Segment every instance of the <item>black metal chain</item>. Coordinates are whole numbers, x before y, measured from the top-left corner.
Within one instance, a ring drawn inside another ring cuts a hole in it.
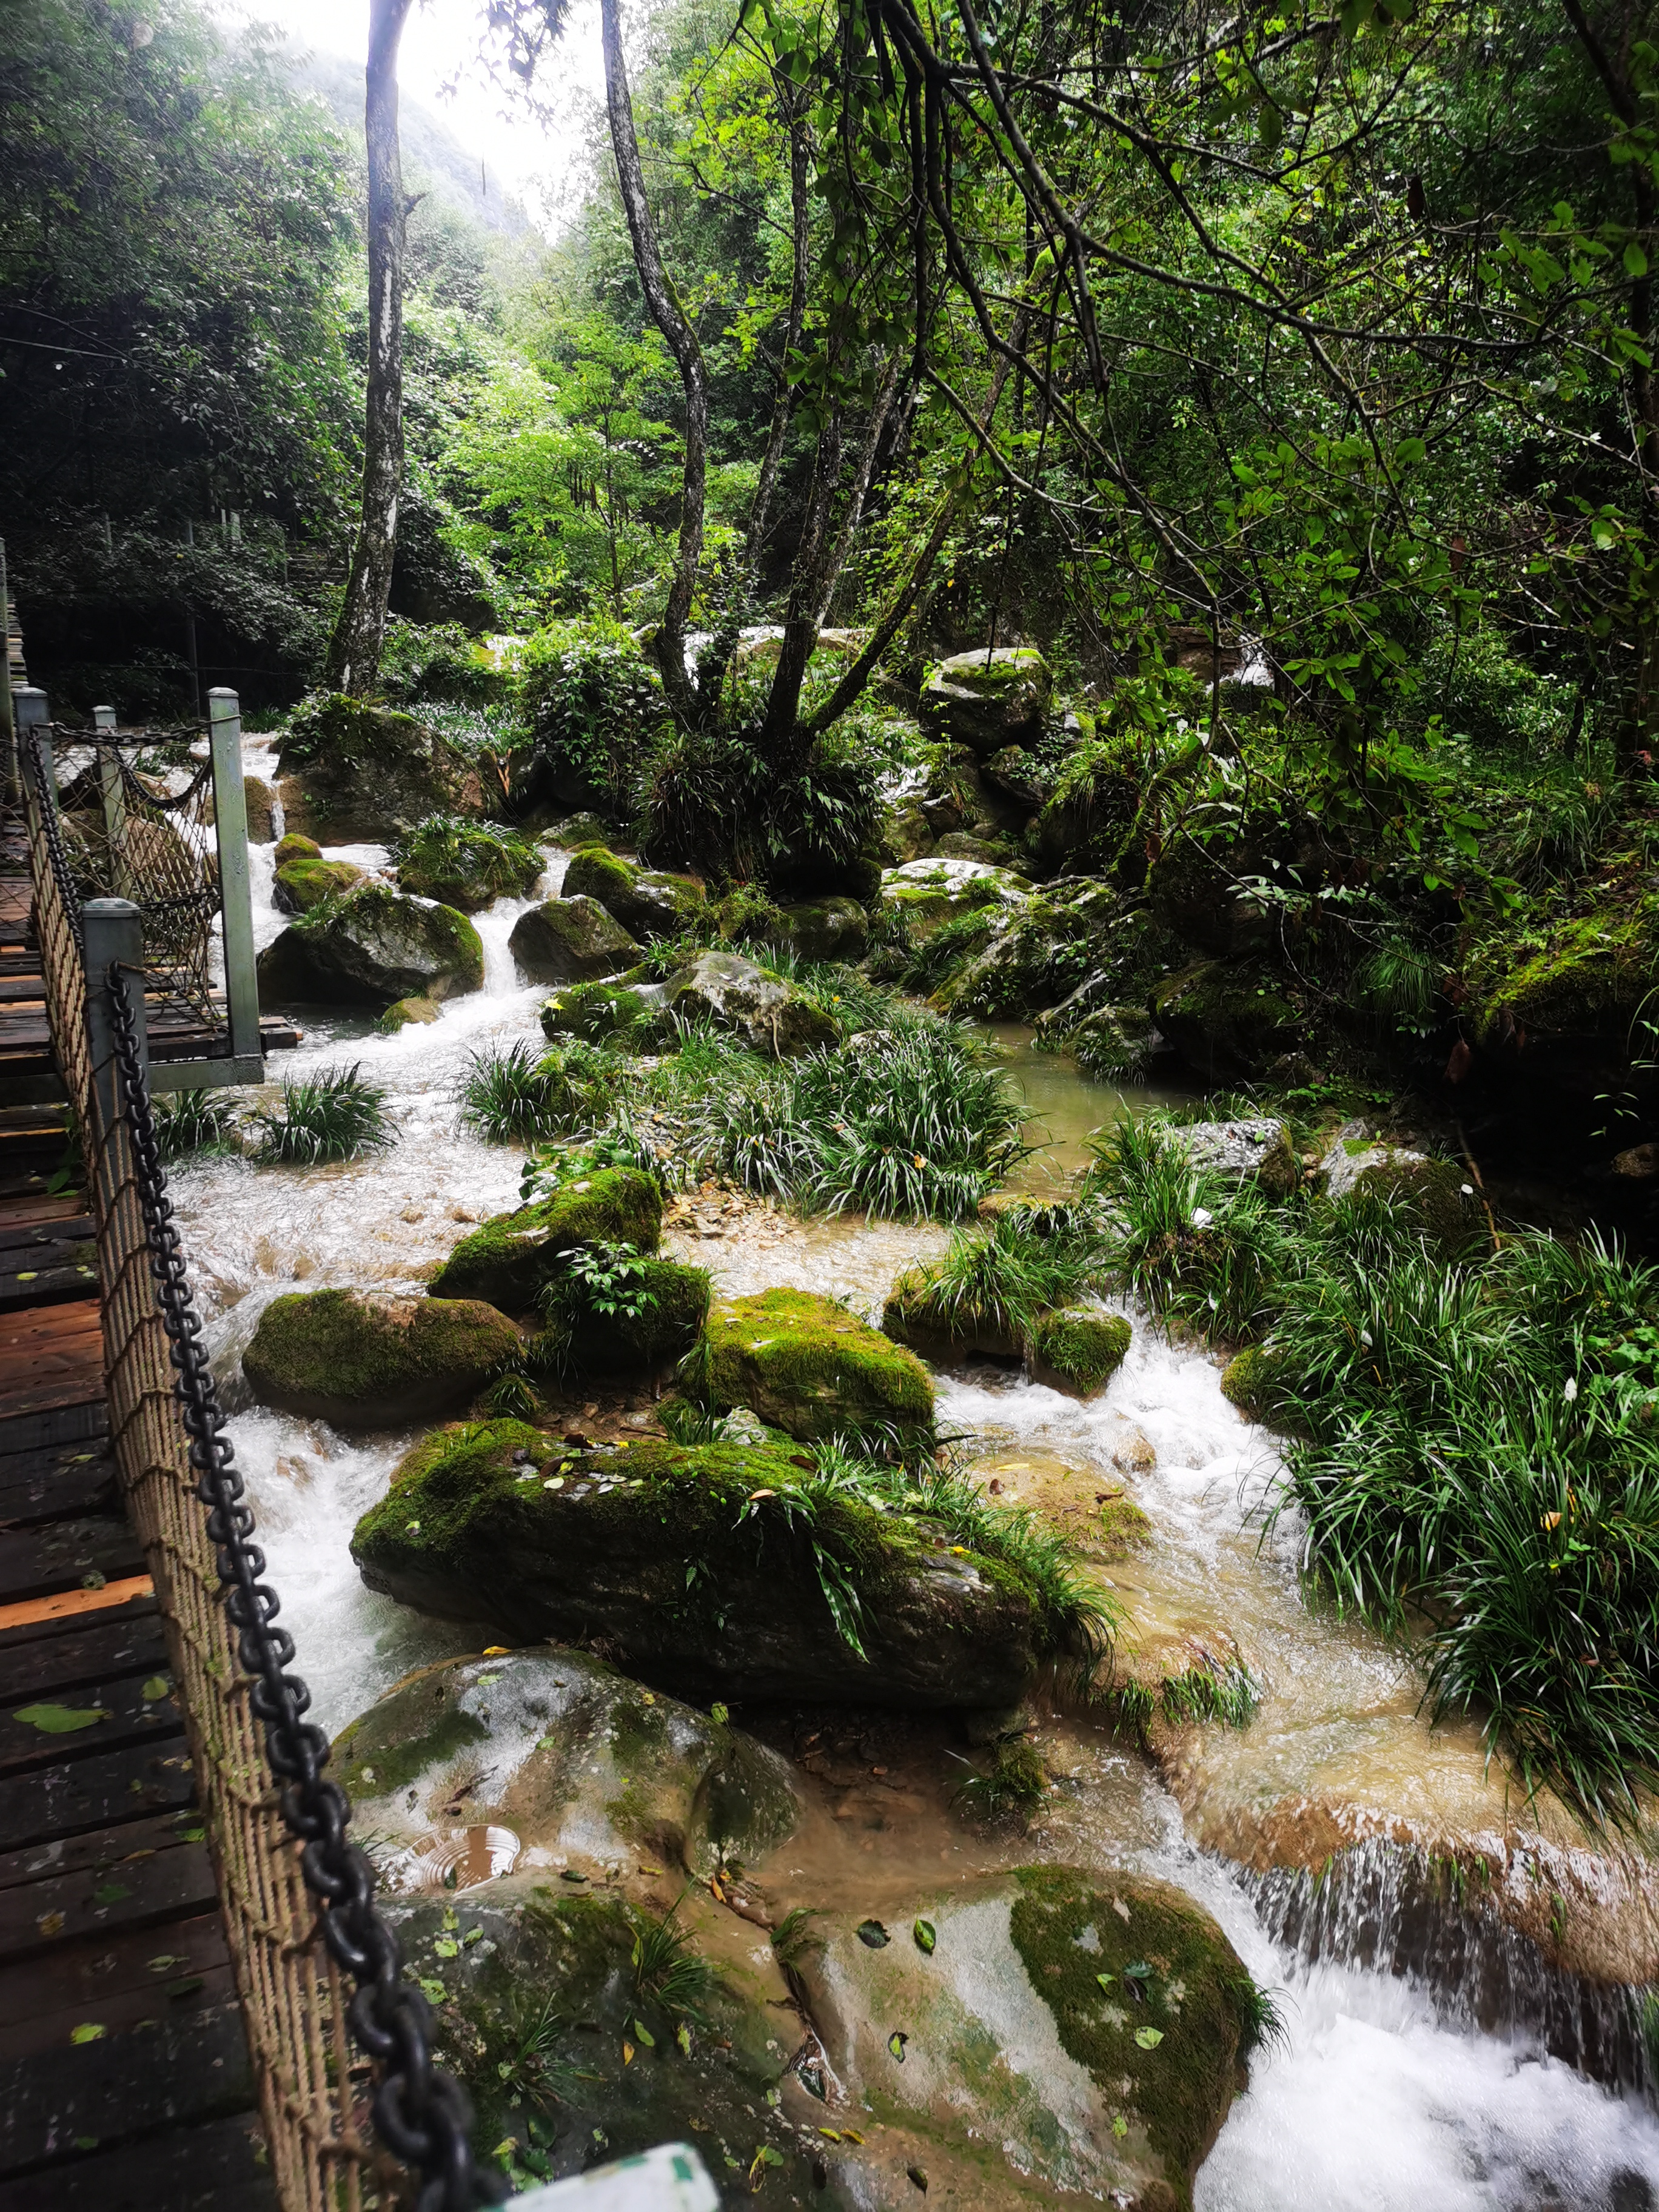
[[[469,2212],[506,2198],[505,2183],[475,2163],[469,2142],[470,2107],[464,2088],[431,2061],[431,2012],[424,1995],[403,1980],[398,1937],[372,1902],[375,1875],[365,1853],[345,1838],[351,1808],[342,1787],[323,1775],[331,1752],[325,1732],[303,1718],[311,1700],[305,1684],[287,1670],[295,1656],[292,1637],[275,1625],[280,1601],[259,1578],[266,1569],[219,1404],[167,1188],[125,974],[113,963],[106,975],[137,1187],[190,1453],[231,1621],[238,1632],[240,1664],[252,1679],[251,1708],[264,1728],[268,1763],[283,1784],[281,1810],[290,1832],[301,1842],[302,1878],[319,1903],[322,1932],[332,1957],[358,1985],[348,2013],[353,2036],[381,2071],[371,2105],[375,2129],[393,2155],[422,2177],[416,2212]]]
[[[25,746],[40,814],[49,860],[58,895],[78,952],[84,955],[80,896],[63,842],[55,784],[46,772],[39,725],[27,730]]]
[[[103,729],[83,729],[55,723],[49,726],[55,740],[65,745],[106,752],[115,763],[123,787],[130,798],[162,811],[179,811],[196,799],[212,774],[211,758],[203,763],[185,788],[173,794],[158,794],[149,787],[125,755],[123,748],[144,750],[165,742],[199,741],[204,733],[198,730],[131,732],[122,738]]]

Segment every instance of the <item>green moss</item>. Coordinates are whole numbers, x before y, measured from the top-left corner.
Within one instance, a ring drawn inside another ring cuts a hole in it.
[[[756,942],[777,941],[783,929],[782,909],[764,890],[752,884],[743,884],[727,892],[712,908],[712,918],[721,939]]]
[[[1305,1028],[1300,1013],[1283,994],[1271,971],[1257,963],[1206,960],[1195,963],[1164,981],[1152,994],[1150,1010],[1159,1030],[1194,1068],[1207,1077],[1255,1073],[1298,1042]]]
[[[407,891],[469,914],[482,910],[500,895],[527,895],[543,873],[546,860],[537,846],[514,830],[441,814],[426,818],[400,839],[395,856],[399,884]]]
[[[1125,1494],[1108,1498],[1099,1508],[1097,1540],[1107,1560],[1120,1560],[1150,1540],[1152,1531],[1151,1521],[1140,1506]]]
[[[297,833],[289,832],[278,842],[275,848],[274,860],[277,870],[293,861],[306,860],[321,860],[323,849],[317,842]]]
[[[1486,1241],[1488,1232],[1484,1212],[1465,1171],[1449,1161],[1394,1158],[1362,1170],[1354,1187],[1381,1194],[1405,1211],[1420,1229],[1428,1243],[1449,1261],[1469,1255]]]
[[[1034,1361],[1086,1396],[1101,1389],[1121,1364],[1130,1346],[1131,1327],[1126,1317],[1077,1307],[1044,1314],[1037,1318],[1031,1333],[1031,1352]]]
[[[307,699],[294,716],[280,743],[280,763],[284,774],[314,767],[337,773],[343,769],[399,762],[421,747],[423,735],[421,725],[411,715],[374,705],[345,694],[323,694]]]
[[[804,1439],[892,1424],[907,1430],[930,1428],[933,1414],[933,1387],[929,1373],[915,1354],[876,1332],[835,1300],[780,1288],[723,1305],[709,1317],[706,1358],[691,1364],[686,1377],[687,1390],[720,1412],[746,1405],[769,1424]]]
[[[1615,869],[1585,891],[1581,912],[1567,916],[1541,915],[1529,933],[1537,946],[1516,965],[1516,940],[1526,917],[1516,917],[1472,959],[1470,980],[1482,996],[1475,1022],[1480,1042],[1490,1047],[1519,1029],[1538,1036],[1613,1036],[1623,1045],[1626,1029],[1650,993],[1659,951],[1659,900],[1648,887],[1644,872],[1630,866]]]
[[[423,996],[413,996],[397,1000],[379,1018],[375,1026],[381,1034],[395,1035],[410,1024],[428,1024],[439,1018],[440,1008],[436,1002]]]
[[[1103,1881],[1098,1888],[1070,1869],[1027,1868],[1015,1872],[1021,1893],[1012,1914],[1011,1933],[1033,1987],[1053,2014],[1063,2049],[1093,2075],[1110,2109],[1142,2125],[1179,2204],[1190,2207],[1193,2175],[1212,2142],[1235,2092],[1255,2011],[1255,1992],[1248,1973],[1218,1926],[1174,1887],[1139,1877]],[[1149,2030],[1158,2039],[1147,2049],[1136,2038]],[[1140,1966],[1151,1972],[1126,1978],[1126,1969]]]
[[[501,1312],[475,1300],[405,1300],[377,1298],[348,1290],[289,1293],[267,1305],[244,1357],[245,1370],[261,1400],[299,1412],[360,1419],[369,1425],[434,1412],[443,1403],[469,1397],[490,1374],[521,1352],[519,1334]]]
[[[539,1012],[543,1032],[550,1040],[571,1037],[592,1043],[613,1037],[633,1048],[643,1046],[661,1024],[661,1009],[623,981],[593,981],[563,986],[545,1000]]]
[[[562,896],[587,896],[610,908],[613,897],[628,898],[639,872],[604,846],[590,845],[577,849],[569,860],[561,893]]]
[[[1224,1396],[1251,1420],[1267,1426],[1280,1425],[1284,1413],[1279,1400],[1284,1364],[1271,1351],[1256,1346],[1239,1352],[1223,1371],[1220,1387]]]
[[[458,1244],[428,1285],[434,1298],[485,1297],[507,1312],[524,1313],[532,1309],[543,1285],[559,1276],[561,1255],[587,1244],[628,1243],[644,1254],[654,1252],[660,1235],[661,1195],[652,1179],[631,1169],[601,1169],[533,1205],[489,1219]]]
[[[291,927],[302,933],[326,933],[341,926],[398,933],[418,939],[444,969],[454,974],[463,989],[479,989],[483,979],[483,945],[476,929],[465,915],[442,905],[418,905],[390,886],[373,880],[363,882],[295,917]]]
[[[348,891],[363,880],[363,870],[349,862],[331,862],[319,858],[301,857],[284,862],[276,870],[276,903],[288,912],[303,913]]]
[[[638,1369],[656,1369],[683,1358],[694,1346],[708,1316],[710,1292],[708,1271],[668,1260],[648,1259],[637,1287],[641,1309],[636,1313],[573,1317],[566,1356],[572,1370],[578,1374],[620,1372]]]
[[[429,1724],[416,1735],[407,1735],[407,1700],[400,1701],[383,1726],[376,1726],[380,1708],[370,1709],[337,1739],[333,1750],[337,1777],[349,1796],[382,1796],[414,1784],[428,1767],[453,1759],[472,1744],[489,1740],[489,1729],[482,1720],[465,1711],[451,1695],[448,1685],[438,1675],[431,1681]]]

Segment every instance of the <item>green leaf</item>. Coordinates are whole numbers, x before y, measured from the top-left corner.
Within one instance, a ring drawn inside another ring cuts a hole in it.
[[[127,1899],[132,1893],[128,1887],[119,1883],[109,1883],[101,1886],[93,1893],[92,1901],[95,1906],[106,1906]]]
[[[1623,264],[1626,274],[1633,279],[1639,279],[1648,274],[1649,264],[1647,256],[1642,246],[1634,240],[1626,246],[1623,254]]]
[[[441,1939],[434,1943],[434,1954],[440,1958],[451,1959],[459,1956],[459,1946],[453,1939]]]
[[[640,2043],[648,2048],[655,2048],[655,2038],[636,2016],[633,2022],[635,2034]]]
[[[908,2033],[901,2031],[896,2031],[890,2036],[887,2046],[891,2056],[900,2063],[903,2063],[905,2052],[904,2048],[908,2039]]]
[[[16,1710],[13,1717],[17,1721],[49,1735],[60,1735],[84,1729],[112,1717],[106,1709],[73,1709],[53,1704],[39,1704]]]
[[[860,1939],[868,1948],[885,1948],[891,1940],[882,1922],[872,1917],[866,1919],[859,1924],[856,1932]]]
[[[70,2039],[73,2045],[82,2045],[103,2039],[106,2032],[105,2026],[98,2023],[81,2023],[71,2030]]]
[[[425,1978],[421,1979],[419,1985],[422,1993],[430,2003],[435,2005],[446,2002],[448,1993],[443,1981],[435,1978]]]
[[[917,1918],[914,1924],[913,1936],[917,1948],[926,1955],[932,1955],[935,1950],[937,1939],[936,1931],[933,1924],[924,1918]]]
[[[173,1688],[167,1676],[158,1674],[148,1679],[143,1686],[141,1693],[144,1702],[156,1702],[169,1696]]]
[[[1109,1990],[1115,1978],[1112,1973],[1103,1972],[1097,1973],[1095,1979],[1103,1990]]]
[[[729,1717],[728,1709],[723,1703],[714,1703],[710,1709],[710,1717],[717,1726],[723,1726],[727,1723]]]
[[[683,2054],[689,2058],[691,2054],[691,2039],[689,2027],[685,2022],[682,2021],[676,2029],[676,2041]]]
[[[1138,2046],[1146,2051],[1155,2049],[1164,2039],[1163,2032],[1150,2027],[1145,2027],[1135,2031],[1134,2040]]]

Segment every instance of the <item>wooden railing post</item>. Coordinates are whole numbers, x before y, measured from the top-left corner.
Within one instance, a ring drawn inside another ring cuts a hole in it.
[[[239,698],[234,690],[217,687],[209,692],[210,736],[222,908],[227,1000],[232,1055],[237,1058],[261,1054],[258,982],[252,924]]]
[[[106,880],[112,896],[129,897],[132,886],[125,860],[126,803],[118,763],[112,752],[100,748],[98,757],[100,802],[108,860]],[[93,709],[94,724],[100,732],[113,735],[117,726],[116,712],[112,706],[100,705]]]

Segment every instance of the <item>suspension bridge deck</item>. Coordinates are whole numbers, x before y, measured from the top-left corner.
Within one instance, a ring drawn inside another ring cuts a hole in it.
[[[277,2199],[255,2139],[255,2091],[197,1797],[183,1715],[171,1693],[168,1652],[143,1553],[123,1510],[107,1434],[96,1250],[61,1105],[27,1103],[0,1109],[0,2203],[12,2212],[276,2212]],[[29,942],[27,852],[19,827],[0,823],[0,1075],[14,1051],[7,1023],[46,1016],[39,954]],[[39,1047],[30,1042],[31,1076],[41,1079]]]

